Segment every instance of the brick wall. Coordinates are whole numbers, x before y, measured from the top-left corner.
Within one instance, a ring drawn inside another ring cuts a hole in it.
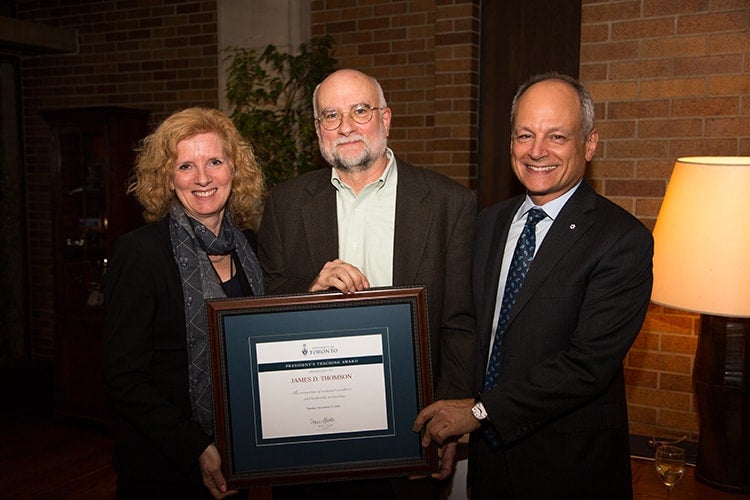
[[[750,155],[750,7],[747,0],[689,0],[678,2],[655,0],[583,0],[580,78],[588,85],[598,105],[597,110],[600,145],[590,174],[599,192],[623,206],[653,228],[675,159],[682,156],[701,155]],[[642,331],[626,361],[631,432],[645,435],[697,437],[698,425],[691,376],[700,323],[697,315],[652,305]]]
[[[216,0],[178,2],[167,0],[135,1],[41,0],[18,3],[18,15],[20,19],[78,31],[80,49],[77,54],[23,56],[22,67],[27,183],[27,221],[30,253],[29,257],[32,355],[41,358],[52,358],[54,267],[52,257],[51,188],[48,128],[38,112],[43,109],[114,105],[150,110],[155,122],[177,109],[191,105],[217,106],[217,77]]]
[[[476,182],[478,138],[479,0],[421,0],[381,2],[370,0],[312,0],[311,5],[311,28],[313,37],[328,33],[334,37],[337,57],[341,67],[359,69],[377,78],[383,87],[386,99],[393,112],[392,126],[389,144],[400,157],[417,165],[444,173],[469,186]]]
[[[589,176],[598,190],[653,226],[675,157],[689,155],[750,155],[750,8],[745,0],[687,0],[679,2],[656,0],[583,1],[580,75],[597,100],[598,124],[602,139]],[[52,306],[50,188],[46,127],[37,112],[45,108],[102,105],[121,105],[152,109],[154,121],[181,107],[192,104],[217,105],[216,1],[133,1],[42,0],[18,3],[21,18],[80,31],[80,54],[25,57],[23,63],[29,238],[32,290],[32,332],[35,355],[51,355]],[[360,69],[380,79],[394,114],[390,144],[407,161],[445,173],[472,187],[476,184],[479,42],[479,0],[311,0],[312,35],[328,33],[334,35],[340,65]],[[649,435],[697,435],[697,422],[690,376],[697,339],[698,316],[652,305],[641,334],[626,361],[632,432]]]

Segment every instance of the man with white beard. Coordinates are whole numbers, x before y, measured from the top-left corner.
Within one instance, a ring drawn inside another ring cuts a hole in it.
[[[392,115],[378,81],[356,70],[342,69],[328,76],[316,89],[313,100],[316,129],[322,155],[333,168],[311,171],[275,187],[267,199],[258,237],[258,254],[266,279],[266,294],[282,294],[335,289],[347,294],[372,287],[426,285],[432,370],[437,398],[471,398],[475,325],[471,299],[471,254],[477,205],[472,191],[447,177],[409,164],[397,158],[387,144]],[[275,489],[274,498],[406,498],[410,500],[438,498],[452,472],[456,445],[455,441],[440,448],[440,469],[431,479],[411,480],[405,478],[343,482]]]

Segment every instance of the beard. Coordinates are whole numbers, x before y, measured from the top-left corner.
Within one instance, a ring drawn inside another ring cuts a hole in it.
[[[337,139],[331,143],[329,147],[326,147],[320,138],[319,143],[321,154],[328,163],[339,171],[355,173],[356,172],[363,172],[370,168],[376,161],[384,155],[387,145],[387,137],[384,130],[381,127],[375,139],[370,143],[360,134],[351,134],[350,136]],[[336,149],[338,145],[358,140],[363,143],[364,147],[359,153],[343,155]]]

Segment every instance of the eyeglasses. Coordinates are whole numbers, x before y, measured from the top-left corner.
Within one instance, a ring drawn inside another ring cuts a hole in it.
[[[385,109],[385,107],[372,107],[366,104],[358,104],[351,107],[348,114],[355,123],[362,125],[369,123],[372,119],[374,111]],[[344,114],[334,110],[327,110],[322,112],[320,116],[315,120],[325,129],[331,131],[338,129],[342,122]]]

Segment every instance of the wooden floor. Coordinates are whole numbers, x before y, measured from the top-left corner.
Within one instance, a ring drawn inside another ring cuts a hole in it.
[[[111,464],[113,441],[109,433],[99,427],[63,419],[25,415],[21,417],[0,417],[0,498],[15,499],[113,499],[115,491],[115,476]]]
[[[52,416],[10,416],[4,413],[0,418],[0,498],[19,500],[36,499],[113,499],[115,489],[115,476],[110,465],[113,442],[110,433],[106,428],[76,421]],[[673,489],[671,500],[692,500],[696,499],[729,500],[750,499],[750,495],[729,494],[709,487],[695,480],[693,468],[689,468],[684,477]],[[666,499],[664,488],[654,470],[652,461],[633,459],[633,480],[636,499]]]

